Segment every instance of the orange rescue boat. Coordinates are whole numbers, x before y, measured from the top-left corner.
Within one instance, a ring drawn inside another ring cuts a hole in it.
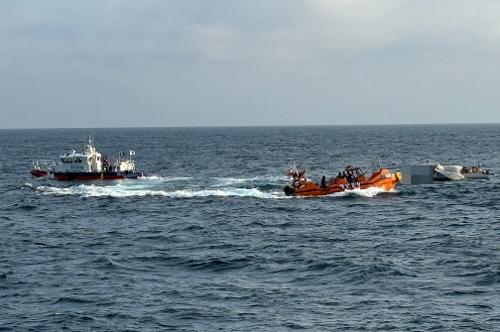
[[[293,178],[292,184],[285,187],[284,191],[287,196],[321,196],[356,189],[379,188],[385,191],[390,191],[394,188],[396,184],[402,180],[401,173],[397,172],[393,173],[387,168],[381,168],[375,172],[367,179],[362,170],[358,167],[348,166],[344,171],[339,173],[337,177],[334,177],[327,181],[324,175],[320,184],[313,182],[306,177],[305,170],[300,171],[293,169],[287,173]]]

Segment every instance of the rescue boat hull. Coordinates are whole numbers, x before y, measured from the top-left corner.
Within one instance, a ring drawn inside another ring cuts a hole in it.
[[[297,188],[290,186],[286,186],[284,189],[285,195],[290,196],[323,196],[355,189],[359,189],[378,188],[387,191],[393,190],[398,182],[400,182],[400,175],[390,173],[387,169],[383,169],[373,174],[368,180],[363,179],[358,182],[348,182],[344,179],[340,179],[323,187],[313,182],[307,182],[301,185]]]

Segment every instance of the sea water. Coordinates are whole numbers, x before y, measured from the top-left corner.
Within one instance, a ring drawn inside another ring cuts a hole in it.
[[[281,190],[289,181],[285,172],[290,165],[306,168],[313,180],[335,175],[347,165],[361,166],[368,174],[380,164],[395,170],[403,164],[431,161],[469,166],[479,162],[500,174],[500,125],[354,126],[237,128],[75,129],[39,130],[0,130],[0,331],[32,330],[37,331],[77,330],[280,331],[299,329],[322,331],[390,330],[401,331],[454,330],[458,331],[499,330],[500,318],[500,177],[484,180],[397,187],[395,191],[359,190],[318,198],[289,198]],[[82,150],[85,137],[91,134],[98,150],[117,157],[119,151],[136,150],[136,167],[147,175],[139,180],[81,182],[62,182],[29,176],[32,159],[55,158],[65,150]]]

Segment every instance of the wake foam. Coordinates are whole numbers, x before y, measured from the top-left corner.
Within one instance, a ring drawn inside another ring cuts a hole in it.
[[[207,197],[211,196],[220,197],[251,197],[269,199],[285,198],[284,194],[277,192],[264,192],[256,188],[249,189],[243,188],[200,189],[202,190],[192,189],[186,189],[170,191],[124,186],[117,185],[113,186],[85,185],[81,185],[63,188],[59,187],[43,186],[36,186],[36,191],[44,195],[68,196],[73,195],[84,197],[115,197],[119,198],[124,197],[135,197],[158,196],[177,198],[184,198]]]
[[[225,177],[212,177],[211,179],[215,182],[215,186],[226,186],[237,185],[257,183],[267,183],[265,184],[274,183],[281,183],[285,181],[289,180],[289,178],[285,176],[258,176],[254,177],[247,178]]]
[[[366,197],[370,198],[382,193],[394,193],[395,191],[396,190],[392,190],[388,191],[382,188],[375,187],[371,187],[371,188],[362,189],[358,188],[352,189],[337,193],[334,193],[327,196],[334,197],[356,196]]]
[[[280,198],[284,198],[285,196],[278,192],[264,192],[256,188],[247,189],[245,188],[226,188],[222,189],[216,189],[194,190],[179,190],[172,192],[168,193],[170,197],[188,198],[195,197],[207,197],[211,196],[224,197],[232,196],[243,197],[250,197],[271,199]]]
[[[175,176],[167,177],[152,175],[150,176],[144,176],[134,181],[148,181],[167,182],[184,181],[188,181],[193,180],[193,177]]]
[[[279,199],[288,198],[281,189],[282,182],[288,178],[281,176],[270,176],[243,178],[222,177],[210,178],[209,184],[205,183],[200,186],[198,181],[192,177],[174,177],[148,176],[137,180],[126,180],[106,183],[78,184],[63,187],[44,185],[37,186],[30,183],[25,183],[25,187],[29,188],[43,195],[91,197],[142,197],[153,196],[177,198],[216,197],[249,197],[267,199]],[[349,196],[372,197],[382,193],[388,193],[383,189],[374,187],[365,189],[354,189],[328,195],[330,197],[342,197]],[[189,182],[184,184],[181,182]]]

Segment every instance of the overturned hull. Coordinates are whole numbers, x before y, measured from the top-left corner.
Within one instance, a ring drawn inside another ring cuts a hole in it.
[[[437,164],[433,178],[434,181],[458,181],[463,180],[466,178],[461,174],[462,166],[455,166],[457,165],[449,166],[443,166],[439,164]]]
[[[444,166],[438,163],[427,163],[429,164],[417,165],[406,165],[401,168],[401,171],[403,175],[403,184],[431,184],[435,182],[450,181],[458,181],[472,179],[490,179],[488,178],[494,174],[490,170],[486,169],[486,170],[478,166],[467,167],[455,165]]]
[[[487,172],[477,172],[473,173],[462,173],[462,174],[465,178],[466,179],[473,179],[471,180],[479,179],[477,180],[484,179],[489,179],[491,174],[493,173]]]

